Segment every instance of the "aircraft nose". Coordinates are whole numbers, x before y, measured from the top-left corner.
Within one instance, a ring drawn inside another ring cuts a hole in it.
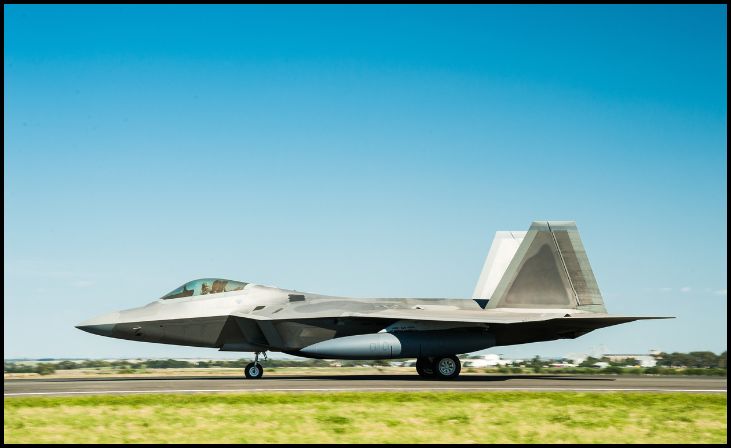
[[[95,317],[78,324],[75,328],[94,334],[105,336],[112,336],[112,332],[120,317],[120,312],[115,312]]]
[[[112,336],[112,332],[115,324],[100,324],[98,325],[77,325],[76,328],[94,334],[105,336]]]

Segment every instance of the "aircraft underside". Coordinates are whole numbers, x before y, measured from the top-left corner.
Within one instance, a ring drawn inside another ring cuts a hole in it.
[[[337,318],[274,322],[249,319],[232,316],[217,316],[204,318],[118,323],[106,333],[95,333],[116,338],[147,342],[202,347],[218,348],[223,351],[261,352],[266,351],[282,352],[302,357],[326,359],[362,359],[366,360],[408,358],[467,353],[498,346],[578,337],[600,327],[608,326],[606,322],[592,322],[591,326],[585,323],[526,322],[522,324],[461,326],[457,328],[410,331],[381,331],[395,322],[356,318]]]

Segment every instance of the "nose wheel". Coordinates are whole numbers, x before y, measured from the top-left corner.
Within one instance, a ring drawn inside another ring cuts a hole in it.
[[[255,358],[254,362],[248,364],[245,368],[245,377],[248,379],[260,379],[263,375],[263,368],[259,361],[259,355],[260,351],[255,353]],[[265,360],[268,359],[265,352],[263,354]]]

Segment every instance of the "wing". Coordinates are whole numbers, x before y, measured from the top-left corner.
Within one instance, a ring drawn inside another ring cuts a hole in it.
[[[241,314],[233,313],[237,317],[266,321],[306,320],[311,319],[334,318],[345,319],[349,318],[370,319],[376,319],[386,321],[408,320],[438,322],[451,322],[485,324],[511,324],[557,320],[579,323],[613,325],[639,320],[658,319],[668,319],[674,317],[658,316],[631,316],[613,315],[601,313],[578,313],[574,314],[506,312],[478,310],[435,309],[394,309],[355,311],[336,309],[310,313],[301,313],[283,312],[276,315],[270,314],[257,314],[251,313]]]
[[[574,315],[547,313],[488,312],[482,310],[386,309],[362,311],[336,310],[322,310],[310,313],[282,312],[274,314],[232,314],[249,343],[289,350],[297,349],[323,340],[361,334],[376,333],[398,322],[418,322],[423,330],[465,327],[487,327],[496,334],[502,346],[530,341],[551,340],[559,338],[574,338],[599,328],[645,319],[662,319],[668,317],[642,316],[621,316],[593,313],[581,313]]]

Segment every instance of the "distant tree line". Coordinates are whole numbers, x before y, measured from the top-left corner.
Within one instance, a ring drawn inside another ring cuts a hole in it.
[[[92,369],[106,369],[124,371],[132,371],[148,369],[193,368],[243,368],[252,361],[244,358],[238,360],[228,360],[190,361],[170,359],[164,360],[145,360],[141,361],[117,360],[112,361],[98,360],[70,361],[66,360],[58,362],[28,364],[20,362],[4,362],[4,373],[37,373],[44,375],[53,373],[57,370]],[[267,367],[322,367],[331,366],[332,362],[316,359],[306,360],[266,360]],[[365,364],[376,365],[388,365],[388,361],[344,361],[339,364],[346,366],[352,366]]]
[[[726,351],[718,355],[708,351],[684,353],[662,353],[657,356],[658,361],[655,367],[639,368],[639,361],[631,358],[612,363],[608,358],[599,358],[589,357],[576,367],[550,368],[555,361],[541,359],[537,356],[520,364],[491,368],[486,370],[502,373],[520,373],[526,370],[538,373],[548,370],[566,373],[610,373],[614,374],[633,373],[660,374],[726,375]],[[108,361],[98,360],[43,362],[32,364],[4,361],[4,373],[37,373],[41,375],[47,375],[59,370],[88,369],[102,369],[115,370],[121,373],[131,373],[139,370],[152,369],[185,368],[243,368],[252,360],[247,358],[236,360],[189,361],[172,359],[162,360],[143,360],[139,361],[119,360]],[[366,365],[373,366],[388,366],[393,360],[355,361],[350,360],[329,361],[316,359],[296,360],[270,360],[266,361],[267,368],[288,367],[324,367],[336,365],[347,367]],[[608,362],[608,367],[596,369],[595,364],[601,361]]]
[[[711,368],[719,368],[726,369],[727,356],[727,352],[725,351],[719,355],[709,351],[694,351],[696,352],[682,353],[675,352],[673,353],[661,353],[658,357],[658,366],[669,367]]]
[[[253,360],[244,358],[238,360],[225,360],[191,361],[170,359],[164,360],[143,360],[138,362],[126,360],[115,360],[111,361],[99,360],[70,361],[66,360],[54,363],[40,363],[33,365],[5,361],[4,366],[4,371],[17,373],[34,372],[37,366],[51,366],[58,370],[89,369],[130,369],[134,370],[143,369],[192,368],[243,368]],[[266,367],[325,367],[333,365],[333,361],[329,361],[317,359],[295,360],[276,360],[270,359],[266,361]],[[391,360],[376,360],[372,361],[336,361],[340,366],[355,366],[364,365],[385,366],[389,365]]]
[[[51,363],[39,363],[34,365],[30,365],[10,362],[4,362],[4,373],[37,373],[41,375],[46,375],[54,373],[56,370],[55,364]]]
[[[727,352],[725,351],[719,355],[709,351],[698,351],[687,353],[661,353],[656,356],[658,367],[690,368],[711,369],[719,368],[726,369],[726,364]],[[606,357],[599,358],[589,357],[581,363],[578,367],[591,367],[600,362],[607,362],[610,366],[623,367],[640,366],[640,361],[633,358],[629,358],[619,361],[612,361]]]

